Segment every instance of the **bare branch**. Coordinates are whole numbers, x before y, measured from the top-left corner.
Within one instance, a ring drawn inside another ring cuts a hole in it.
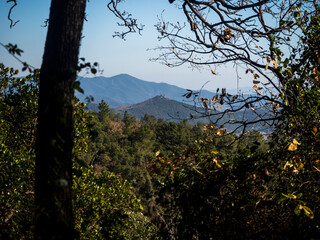
[[[166,22],[162,15],[156,27],[159,33],[159,40],[166,40],[168,44],[153,49],[160,51],[159,56],[151,60],[160,62],[170,67],[175,67],[186,63],[196,68],[204,66],[215,67],[222,64],[232,63],[253,76],[253,88],[255,95],[244,95],[238,94],[233,96],[226,93],[218,94],[211,99],[202,98],[195,96],[194,105],[203,109],[202,116],[208,116],[214,124],[230,124],[241,125],[244,130],[250,125],[263,122],[267,125],[274,124],[279,117],[280,110],[284,106],[279,97],[283,90],[282,88],[286,80],[283,74],[283,63],[288,60],[299,44],[298,40],[302,25],[308,20],[308,16],[314,14],[314,2],[298,0],[291,1],[281,0],[245,0],[241,1],[235,0],[226,1],[222,0],[183,0],[179,5],[186,18],[186,24]],[[246,119],[248,111],[255,115],[256,119]],[[231,114],[237,114],[237,119],[233,120],[225,118]],[[197,107],[196,112],[201,112]],[[258,80],[263,77],[263,81]]]
[[[15,22],[11,19],[11,15],[13,8],[17,6],[17,1],[15,0],[7,0],[7,3],[13,2],[13,4],[10,9],[8,13],[8,19],[10,22],[10,28],[14,27],[20,20],[15,21]]]
[[[166,47],[162,46],[155,49],[161,51],[160,56],[152,60],[161,62],[171,67],[187,63],[195,66],[221,64],[231,62],[239,64],[244,63],[249,66],[257,68],[261,71],[266,71],[275,76],[281,83],[282,79],[279,69],[269,66],[266,70],[267,59],[269,59],[280,62],[282,57],[277,53],[276,49],[281,49],[282,53],[286,51],[285,47],[289,47],[288,38],[294,35],[299,23],[292,21],[292,13],[297,6],[299,0],[293,1],[258,0],[254,1],[207,1],[185,0],[181,6],[191,31],[187,31],[186,25],[167,23],[166,24],[162,16],[157,26],[160,35],[159,40],[168,40],[170,46]],[[307,3],[304,9],[308,10]]]
[[[120,37],[120,38],[125,40],[125,36],[129,33],[134,33],[138,32],[141,36],[141,31],[143,30],[144,26],[145,25],[138,25],[137,20],[138,19],[133,18],[131,14],[125,11],[121,12],[118,9],[118,3],[122,2],[124,0],[111,0],[107,5],[109,9],[116,17],[120,19],[122,23],[118,23],[118,26],[125,27],[127,28],[127,31],[123,32],[114,32],[116,33],[112,36],[115,37]]]

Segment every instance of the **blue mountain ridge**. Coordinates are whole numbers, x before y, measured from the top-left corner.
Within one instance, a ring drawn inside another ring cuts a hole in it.
[[[80,86],[84,91],[84,95],[76,91],[76,95],[81,101],[85,102],[86,97],[91,96],[94,98],[94,103],[98,103],[103,99],[112,109],[120,106],[126,106],[136,104],[147,100],[156,96],[166,96],[167,98],[181,102],[185,102],[186,100],[183,96],[187,91],[187,90],[176,86],[165,83],[158,83],[145,81],[126,74],[120,74],[112,77],[102,77],[102,76],[90,78],[77,78],[80,82]],[[201,90],[201,97],[211,98],[215,93],[205,90]]]
[[[145,81],[126,74],[121,74],[111,77],[79,78],[80,86],[84,91],[84,95],[76,91],[76,95],[81,101],[86,102],[86,96],[92,96],[94,99],[89,108],[98,112],[98,103],[103,100],[113,109],[117,112],[122,114],[125,110],[131,115],[140,120],[146,113],[157,118],[161,118],[167,121],[180,121],[183,119],[189,119],[192,114],[196,119],[190,121],[193,123],[200,121],[204,123],[208,122],[208,118],[201,118],[195,111],[193,100],[188,100],[183,96],[188,90],[176,86],[165,83],[157,83]],[[227,114],[220,122],[222,123],[228,121],[228,119],[240,119],[244,118],[252,120],[257,117],[250,112],[241,111],[233,114]],[[217,94],[206,90],[202,90],[199,95],[204,98],[211,98]],[[272,131],[267,127],[265,127],[261,124],[257,124],[254,129],[264,132]],[[230,131],[236,128],[238,124],[233,125],[227,124],[226,128]],[[217,118],[213,116],[213,121]]]

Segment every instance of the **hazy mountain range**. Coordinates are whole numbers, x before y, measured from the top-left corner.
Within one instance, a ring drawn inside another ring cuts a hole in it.
[[[187,118],[192,125],[199,121],[206,123],[209,122],[208,118],[201,118],[205,110],[194,106],[192,101],[187,101],[183,96],[188,90],[164,83],[157,83],[144,81],[126,74],[121,74],[113,77],[106,77],[84,78],[79,79],[81,88],[84,90],[84,94],[76,93],[77,97],[86,103],[86,97],[90,96],[94,97],[94,101],[88,105],[90,110],[98,111],[98,104],[102,99],[116,112],[123,114],[126,110],[131,115],[136,117],[139,120],[146,114],[152,115],[157,118],[161,118],[167,121],[180,121]],[[225,122],[231,119],[241,119],[245,116],[246,119],[254,119],[256,116],[249,111],[245,112],[239,112],[225,115],[221,121],[221,123]],[[210,98],[216,94],[205,90],[201,90],[201,97]],[[271,131],[260,124],[257,124],[254,129],[267,132]],[[225,125],[229,131],[234,129],[238,125]],[[212,117],[212,122],[218,117]]]
[[[181,96],[186,93],[186,89],[165,83],[157,83],[145,81],[126,74],[121,74],[111,77],[79,78],[81,88],[84,90],[84,94],[77,92],[76,96],[85,102],[85,98],[88,96],[92,96],[95,103],[99,103],[103,99],[112,109],[120,106],[126,106],[136,104],[147,100],[156,96],[164,96],[172,100],[175,100],[181,102],[186,100]],[[201,96],[204,97],[210,98],[215,94],[205,90],[201,90]]]

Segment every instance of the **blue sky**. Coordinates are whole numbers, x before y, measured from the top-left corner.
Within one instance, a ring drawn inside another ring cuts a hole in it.
[[[198,89],[208,82],[204,88],[208,90],[214,90],[218,87],[226,87],[230,89],[237,87],[237,82],[236,71],[232,66],[220,67],[217,70],[218,75],[212,75],[209,69],[203,69],[200,71],[196,69],[192,69],[187,65],[175,68],[170,68],[157,62],[150,62],[149,59],[157,56],[160,52],[152,51],[146,51],[160,45],[166,45],[163,41],[159,42],[157,38],[158,34],[154,26],[158,20],[157,16],[161,15],[164,9],[163,17],[167,20],[184,22],[185,20],[181,10],[177,9],[174,5],[168,3],[168,0],[151,0],[147,1],[139,0],[128,0],[121,5],[121,9],[126,10],[139,20],[141,24],[145,25],[142,35],[136,34],[132,34],[128,35],[126,41],[117,38],[113,38],[114,31],[123,31],[117,25],[118,19],[108,10],[107,5],[108,1],[90,0],[87,4],[87,22],[85,22],[83,32],[84,37],[81,44],[80,57],[85,57],[87,61],[94,62],[98,62],[103,70],[103,76],[109,77],[122,73],[126,73],[143,80],[157,82],[164,82],[184,88]],[[0,42],[4,44],[12,43],[24,50],[21,59],[36,67],[40,67],[41,63],[47,29],[41,26],[48,17],[50,4],[50,0],[40,0],[18,1],[18,6],[12,10],[12,19],[21,21],[16,26],[10,29],[10,23],[7,17],[11,4],[7,4],[5,0],[0,0]],[[0,62],[4,62],[7,66],[11,66],[22,69],[20,64],[2,48],[0,49]],[[244,80],[240,79],[240,86],[251,86],[252,79]]]

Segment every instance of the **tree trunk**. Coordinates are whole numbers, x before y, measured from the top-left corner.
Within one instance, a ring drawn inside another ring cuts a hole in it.
[[[40,76],[40,90],[38,116],[37,142],[36,155],[36,171],[35,194],[36,213],[35,218],[35,239],[74,239],[74,226],[72,208],[72,159],[73,137],[73,113],[74,83],[76,76],[76,65],[77,67],[81,35],[85,12],[86,0],[52,0],[50,11],[49,24]]]

